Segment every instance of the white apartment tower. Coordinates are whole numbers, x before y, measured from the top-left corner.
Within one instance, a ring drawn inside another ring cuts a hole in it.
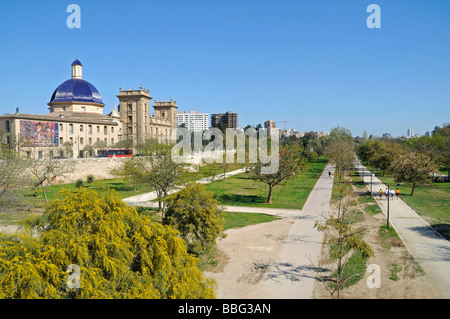
[[[184,124],[184,128],[185,127],[190,131],[203,131],[209,128],[209,113],[200,113],[193,111],[187,113],[183,111],[176,111],[176,127],[179,127]]]

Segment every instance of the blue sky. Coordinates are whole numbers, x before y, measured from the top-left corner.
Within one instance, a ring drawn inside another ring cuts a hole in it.
[[[44,114],[48,112],[47,104],[55,88],[71,76],[70,63],[77,58],[83,63],[83,78],[96,86],[105,102],[105,113],[109,113],[118,102],[117,96],[120,84],[124,88],[138,88],[140,84],[149,89],[153,98],[159,100],[176,99],[180,110],[216,113],[230,111],[239,113],[239,126],[258,124],[270,119],[277,121],[279,127],[287,126],[303,132],[328,130],[339,125],[350,129],[354,136],[361,136],[365,130],[370,134],[380,135],[387,132],[395,136],[404,135],[409,127],[422,134],[450,120],[450,0],[370,0],[295,0],[234,0],[80,1],[0,1],[0,38],[2,42],[0,53],[0,114],[14,112],[17,106],[22,113]],[[81,29],[68,29],[66,7],[73,2],[81,7]],[[381,29],[368,29],[366,7],[373,2],[381,7]]]

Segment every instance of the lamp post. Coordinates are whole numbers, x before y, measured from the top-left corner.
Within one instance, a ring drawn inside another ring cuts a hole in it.
[[[389,214],[390,210],[389,203],[390,202],[389,199],[390,189],[389,184],[387,184],[388,188],[387,197],[387,227],[389,230]]]
[[[373,181],[374,173],[371,173],[371,179],[370,186],[371,184],[370,193],[370,198],[374,197],[373,196]]]

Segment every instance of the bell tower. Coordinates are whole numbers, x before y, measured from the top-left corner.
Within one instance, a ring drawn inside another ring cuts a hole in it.
[[[141,85],[139,90],[130,89],[124,90],[120,87],[118,98],[120,103],[118,109],[120,116],[120,120],[122,124],[122,132],[124,140],[132,140],[134,145],[144,142],[146,138],[146,132],[148,129],[150,114],[150,103],[151,99],[149,89],[143,89]]]

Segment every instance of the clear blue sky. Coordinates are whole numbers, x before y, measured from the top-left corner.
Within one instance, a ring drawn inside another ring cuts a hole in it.
[[[0,114],[14,111],[17,106],[22,113],[44,114],[48,112],[47,104],[55,88],[71,76],[70,63],[77,58],[83,63],[83,78],[96,86],[106,104],[105,113],[109,113],[118,102],[119,86],[138,88],[140,84],[149,89],[154,100],[175,99],[180,110],[214,113],[230,111],[239,113],[239,126],[258,124],[270,119],[277,121],[279,127],[285,127],[283,121],[288,120],[287,126],[303,132],[328,130],[339,125],[350,129],[355,137],[364,132],[379,135],[388,132],[394,135],[405,135],[408,127],[421,134],[450,120],[450,0],[342,0],[230,0],[80,1],[10,1],[0,0],[0,97]],[[67,6],[73,2],[81,7],[81,29],[70,29],[66,26]],[[373,2],[381,7],[381,29],[368,29],[366,7]]]

